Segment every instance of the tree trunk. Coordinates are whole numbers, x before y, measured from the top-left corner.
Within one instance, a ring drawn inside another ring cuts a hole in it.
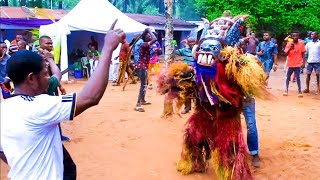
[[[124,13],[127,13],[127,11],[128,7],[127,9],[128,4],[128,0],[124,0],[123,9]]]
[[[166,19],[165,26],[165,64],[166,66],[172,61],[174,57],[174,53],[173,40],[173,20],[172,15],[173,11],[172,6],[173,8],[173,0],[165,0],[165,15]]]
[[[36,7],[40,8],[44,7],[42,5],[42,0],[36,0]]]
[[[26,6],[26,0],[21,0],[20,2],[20,6]]]
[[[246,26],[246,35],[248,38],[251,33],[252,32],[251,28],[250,23],[247,23]]]
[[[18,4],[17,0],[13,0],[12,3],[13,6],[18,6]]]
[[[164,14],[164,0],[158,0],[159,14]]]
[[[4,6],[9,6],[9,4],[8,0],[4,0]]]
[[[63,9],[63,1],[61,1],[63,0],[59,1],[58,9]]]

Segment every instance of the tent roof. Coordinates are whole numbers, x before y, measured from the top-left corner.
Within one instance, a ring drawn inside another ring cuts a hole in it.
[[[100,33],[104,33],[108,31],[113,21],[118,17],[118,21],[115,28],[120,28],[126,32],[140,32],[144,30],[147,26],[136,21],[130,18],[115,7],[107,0],[81,0],[71,11],[62,18],[59,22],[63,24],[68,25],[71,31],[76,30],[83,30]]]

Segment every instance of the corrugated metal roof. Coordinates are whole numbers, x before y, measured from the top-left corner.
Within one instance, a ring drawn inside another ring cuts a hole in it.
[[[165,17],[163,16],[158,16],[142,14],[137,14],[125,13],[126,15],[135,20],[143,24],[150,26],[155,25],[160,26],[165,25]],[[25,19],[28,17],[26,12],[23,11],[21,7],[15,7],[1,6],[0,9],[0,17],[3,18],[18,18]],[[58,20],[65,16],[70,10],[54,10],[41,8],[37,8],[43,11],[45,11],[49,14],[54,17],[54,19]],[[196,24],[190,23],[184,20],[178,19],[173,19],[173,26],[179,27],[192,28],[197,26]],[[49,18],[41,16],[37,16],[33,18],[43,19],[47,19]],[[32,10],[35,8],[29,8]]]
[[[27,13],[23,11],[21,7],[15,7],[1,6],[0,9],[0,17],[3,18],[17,18],[26,19],[27,17]],[[37,8],[39,9],[46,12],[52,16],[57,20],[61,19],[64,16],[70,11],[68,10],[53,10],[49,9]],[[34,18],[41,19],[47,19],[49,18],[41,16],[37,16]],[[35,8],[29,8],[32,10]]]
[[[152,26],[153,24],[158,25],[165,25],[165,17],[163,16],[158,16],[142,14],[138,14],[124,13],[127,15],[131,18],[141,23]],[[184,20],[178,19],[173,19],[173,26],[182,26],[195,27],[198,25],[190,23]]]

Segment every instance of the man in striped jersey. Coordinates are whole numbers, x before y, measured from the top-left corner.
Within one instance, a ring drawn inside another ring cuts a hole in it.
[[[1,114],[0,137],[1,141],[0,146],[0,158],[8,163],[11,168],[8,175],[8,179],[42,179],[51,180],[74,179],[77,177],[67,177],[64,171],[63,150],[58,124],[62,121],[67,120],[71,120],[76,116],[93,106],[98,104],[104,93],[107,86],[112,53],[123,39],[125,33],[120,29],[113,30],[116,22],[116,20],[106,34],[102,53],[99,60],[99,65],[80,93],[76,93],[59,96],[51,96],[47,95],[49,83],[49,74],[47,60],[36,53],[30,51],[24,50],[16,52],[9,60],[7,66],[7,71],[8,75],[15,85],[15,91],[13,95],[4,100],[1,104]],[[48,57],[45,53],[43,57]],[[48,62],[53,64],[53,61]]]

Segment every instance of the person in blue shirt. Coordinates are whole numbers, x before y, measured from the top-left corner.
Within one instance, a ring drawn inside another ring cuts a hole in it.
[[[311,35],[312,31],[308,31],[307,36],[304,40],[305,45],[309,42],[313,41],[312,40]],[[304,70],[304,68],[301,68],[301,74],[303,74]],[[307,52],[306,51],[305,56],[307,56]]]
[[[278,64],[277,59],[278,50],[277,45],[273,42],[275,41],[271,41],[271,33],[269,32],[264,32],[263,37],[263,41],[258,44],[257,49],[257,56],[262,63],[267,76],[267,81],[269,77],[269,75],[272,69],[276,72]]]
[[[4,97],[8,95],[10,95],[10,87],[8,90],[7,85],[8,81],[6,71],[6,65],[10,57],[11,56],[6,53],[7,51],[7,47],[6,43],[2,42],[0,42],[0,86],[1,92],[3,96]]]
[[[140,38],[136,43],[133,50],[134,58],[134,63],[135,65],[138,61],[140,56],[140,47],[143,42],[144,41]],[[141,35],[140,34],[136,34],[134,38],[136,39],[137,38]]]

